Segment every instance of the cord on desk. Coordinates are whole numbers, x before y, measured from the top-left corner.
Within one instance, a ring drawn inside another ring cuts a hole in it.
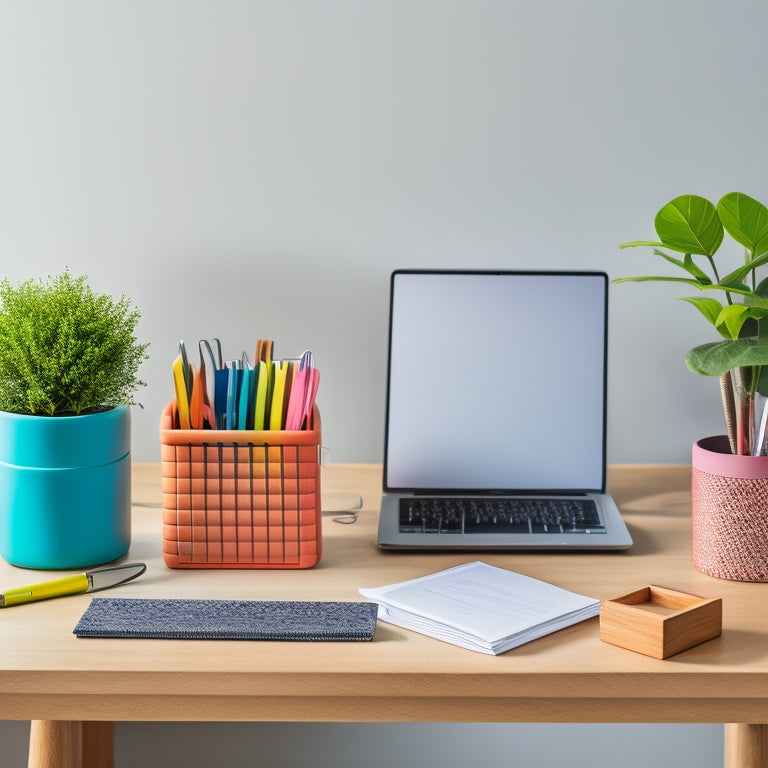
[[[358,494],[349,493],[347,494],[330,494],[322,499],[322,513],[336,516],[331,518],[333,522],[346,525],[357,523],[359,512],[363,507],[362,497]]]
[[[327,515],[335,515],[331,521],[341,524],[348,525],[356,523],[358,519],[359,512],[362,508],[362,497],[357,494],[345,494],[345,500],[351,502],[346,504],[337,504],[327,509],[327,500],[323,505],[322,514]],[[162,508],[162,504],[158,502],[133,502],[133,506],[158,509]]]

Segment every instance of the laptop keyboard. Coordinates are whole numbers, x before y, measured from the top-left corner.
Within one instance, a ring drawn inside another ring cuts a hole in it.
[[[400,499],[399,522],[400,531],[404,533],[470,534],[506,533],[513,534],[585,534],[606,533],[605,528],[600,519],[595,501],[588,498],[567,498],[559,499],[528,497],[503,497],[488,499],[445,497],[418,497]]]

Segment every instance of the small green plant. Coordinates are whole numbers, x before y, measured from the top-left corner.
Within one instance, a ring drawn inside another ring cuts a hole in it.
[[[132,404],[135,391],[144,384],[137,375],[140,364],[146,357],[147,344],[138,344],[134,332],[141,313],[124,297],[117,301],[107,295],[94,293],[88,285],[86,276],[73,277],[67,269],[60,275],[43,280],[29,280],[13,286],[8,279],[0,280],[0,410],[33,415],[78,415],[101,410],[122,404]]]
[[[758,282],[756,269],[768,263],[768,207],[741,192],[726,194],[716,205],[702,197],[691,195],[677,197],[660,209],[655,218],[655,227],[659,241],[631,241],[619,247],[649,246],[657,255],[679,268],[685,276],[651,276],[620,278],[614,282],[637,281],[658,281],[682,283],[697,289],[701,295],[678,297],[695,306],[723,339],[694,347],[687,355],[686,362],[691,371],[705,375],[720,376],[723,382],[723,397],[733,450],[737,453],[755,453],[754,393],[768,394],[768,279]],[[736,268],[721,276],[715,257],[727,233],[745,249],[744,262]],[[667,251],[684,254],[681,259],[671,255]],[[764,439],[759,451],[764,450]]]

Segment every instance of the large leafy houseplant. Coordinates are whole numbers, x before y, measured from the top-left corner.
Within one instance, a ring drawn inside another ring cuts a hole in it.
[[[697,308],[721,336],[721,340],[703,344],[690,350],[686,359],[687,366],[696,373],[720,377],[732,453],[760,455],[765,452],[765,436],[759,425],[761,415],[755,407],[756,394],[768,395],[768,279],[758,281],[757,270],[768,262],[768,207],[739,191],[723,196],[716,205],[704,198],[694,195],[683,195],[664,205],[654,218],[658,241],[635,241],[622,244],[621,248],[643,246],[652,248],[654,254],[679,268],[681,276],[645,276],[620,278],[614,282],[658,281],[682,283],[698,290],[698,295],[679,297]],[[743,264],[722,275],[716,257],[726,233],[745,249]]]

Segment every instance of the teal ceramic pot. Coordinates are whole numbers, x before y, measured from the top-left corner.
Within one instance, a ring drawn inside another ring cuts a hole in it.
[[[53,417],[21,415],[0,411],[0,555],[11,564],[34,569],[73,569],[109,562],[125,554],[130,546],[130,411],[127,405],[101,412],[79,416]]]

